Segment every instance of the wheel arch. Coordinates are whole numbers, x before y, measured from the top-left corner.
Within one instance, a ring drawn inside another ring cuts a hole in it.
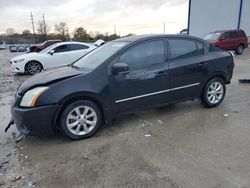
[[[87,100],[92,102],[96,104],[100,110],[101,112],[102,118],[104,121],[106,125],[108,125],[112,123],[112,118],[110,110],[107,110],[110,108],[105,108],[105,104],[102,103],[100,99],[92,94],[85,94],[77,93],[79,94],[75,94],[69,95],[63,98],[63,99],[59,101],[60,107],[57,112],[56,115],[56,117],[53,124],[54,124],[55,127],[53,128],[58,128],[60,118],[63,111],[66,107],[68,105],[72,103],[73,102],[80,100]]]
[[[31,62],[35,62],[39,63],[42,67],[43,70],[44,68],[44,67],[42,63],[40,61],[36,60],[31,60],[27,61],[27,62],[24,67],[24,70],[27,71],[27,65]]]

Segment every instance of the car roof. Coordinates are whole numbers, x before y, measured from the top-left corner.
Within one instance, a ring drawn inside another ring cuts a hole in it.
[[[231,32],[235,32],[244,31],[240,29],[239,30],[237,29],[233,29],[231,30],[220,30],[212,32],[210,33],[220,33]]]
[[[205,42],[203,39],[191,36],[175,34],[162,35],[160,34],[151,34],[149,35],[135,35],[127,37],[121,38],[114,40],[117,42],[137,42],[141,40],[147,40],[161,38],[173,38],[190,39],[197,40]]]
[[[93,46],[93,45],[86,43],[79,42],[71,41],[67,41],[69,42],[64,42],[56,43],[55,46],[64,45],[73,44],[77,44],[89,46]]]

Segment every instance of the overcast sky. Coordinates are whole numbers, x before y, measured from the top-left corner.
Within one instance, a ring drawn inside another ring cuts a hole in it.
[[[17,32],[21,32],[26,29],[31,30],[30,12],[33,12],[35,24],[42,19],[42,14],[45,13],[46,22],[50,27],[50,31],[53,32],[55,23],[66,22],[71,33],[75,27],[83,26],[89,31],[109,32],[110,34],[114,33],[114,25],[116,25],[116,30],[118,34],[124,35],[128,33],[142,34],[149,33],[163,33],[163,23],[166,22],[166,33],[175,33],[187,27],[188,11],[188,0],[38,0],[0,0],[0,33],[5,33],[7,28],[14,28]]]

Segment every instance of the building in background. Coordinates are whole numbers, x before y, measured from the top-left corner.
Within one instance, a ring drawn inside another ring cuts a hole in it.
[[[250,36],[250,0],[189,0],[189,7],[188,30],[188,34],[193,36],[202,37],[208,33],[214,31],[220,30],[237,29],[242,29],[246,32],[247,36]]]

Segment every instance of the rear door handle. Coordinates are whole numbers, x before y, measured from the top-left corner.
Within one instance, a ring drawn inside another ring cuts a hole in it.
[[[207,64],[207,62],[202,62],[197,65],[201,68],[206,68]]]

